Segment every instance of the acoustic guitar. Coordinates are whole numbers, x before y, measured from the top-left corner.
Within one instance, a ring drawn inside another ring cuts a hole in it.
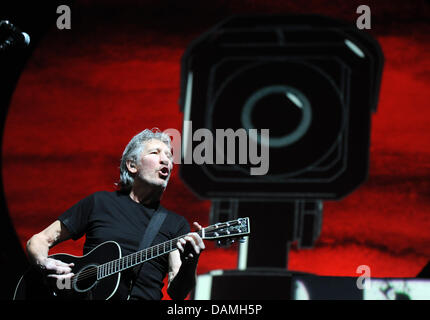
[[[74,263],[72,270],[74,276],[66,280],[54,280],[55,284],[49,282],[47,276],[36,266],[30,267],[19,280],[14,295],[14,300],[50,300],[54,299],[67,300],[107,300],[114,296],[118,288],[122,271],[132,268],[154,258],[167,254],[177,249],[176,244],[179,239],[185,237],[184,235],[122,257],[120,245],[114,241],[107,241],[99,245],[83,256],[76,256],[60,253],[48,257],[68,263]],[[218,240],[220,245],[233,242],[250,234],[249,218],[239,218],[239,219],[227,222],[219,223],[201,229],[197,232],[203,240]]]

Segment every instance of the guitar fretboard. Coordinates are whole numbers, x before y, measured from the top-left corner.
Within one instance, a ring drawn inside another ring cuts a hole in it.
[[[97,266],[97,280],[105,278],[122,271],[128,269],[145,262],[173,251],[177,249],[176,245],[177,241],[186,236],[184,235],[142,250]],[[201,235],[201,231],[197,232]]]
[[[128,255],[97,266],[97,280],[105,278],[145,262],[178,249],[176,245],[179,239],[186,237],[186,235],[181,236],[153,246]],[[208,240],[227,239],[237,237],[244,238],[242,237],[249,234],[249,218],[240,218],[233,221],[219,223],[202,229],[197,232],[203,240]]]

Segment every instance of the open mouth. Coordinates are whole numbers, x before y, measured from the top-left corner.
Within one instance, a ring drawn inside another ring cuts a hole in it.
[[[167,177],[169,174],[169,169],[167,167],[163,167],[163,168],[159,170],[160,175],[164,177]]]

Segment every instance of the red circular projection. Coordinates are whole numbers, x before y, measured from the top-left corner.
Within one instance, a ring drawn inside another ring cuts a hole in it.
[[[6,120],[3,141],[3,182],[10,215],[23,246],[30,236],[42,230],[73,204],[93,192],[103,190],[113,191],[119,175],[119,161],[124,148],[133,135],[146,128],[158,127],[162,130],[169,128],[182,129],[182,115],[178,105],[180,78],[180,59],[189,42],[204,29],[180,33],[157,27],[148,28],[126,19],[116,23],[101,19],[96,22],[81,17],[69,32],[52,29],[40,43],[23,71],[12,100]],[[357,266],[370,265],[373,277],[414,277],[430,259],[430,210],[429,195],[430,159],[429,98],[430,86],[429,43],[421,40],[418,30],[413,37],[385,34],[377,35],[386,59],[378,110],[372,120],[370,172],[368,181],[355,192],[341,201],[324,203],[323,233],[313,249],[290,251],[288,268],[323,275],[356,276]],[[179,179],[176,167],[162,201],[166,207],[184,215],[190,223],[195,221],[207,226],[211,201],[196,198]],[[236,249],[217,249],[208,244],[208,249],[201,257],[197,273],[205,273],[213,269],[236,269]],[[64,252],[81,255],[82,240],[77,242],[69,241],[54,248],[51,252]]]

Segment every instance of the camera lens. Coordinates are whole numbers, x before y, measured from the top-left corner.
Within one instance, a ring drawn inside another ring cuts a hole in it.
[[[275,85],[262,88],[251,95],[244,105],[241,118],[242,124],[245,129],[266,128],[270,128],[270,138],[269,143],[271,148],[278,148],[287,146],[297,141],[305,134],[309,127],[311,122],[311,109],[309,101],[300,91],[289,86]]]
[[[339,91],[329,74],[308,64],[295,61],[272,61],[253,64],[239,69],[222,84],[216,92],[208,110],[206,127],[214,131],[218,128],[231,128],[235,130],[242,128],[246,130],[255,129],[261,135],[261,129],[269,129],[269,140],[263,139],[258,134],[256,142],[261,145],[269,143],[270,161],[269,175],[280,175],[284,177],[297,175],[320,162],[331,154],[338,141],[345,124],[345,116]],[[249,169],[249,165],[239,165],[235,167],[243,167],[245,172]],[[250,135],[250,140],[254,138]]]

